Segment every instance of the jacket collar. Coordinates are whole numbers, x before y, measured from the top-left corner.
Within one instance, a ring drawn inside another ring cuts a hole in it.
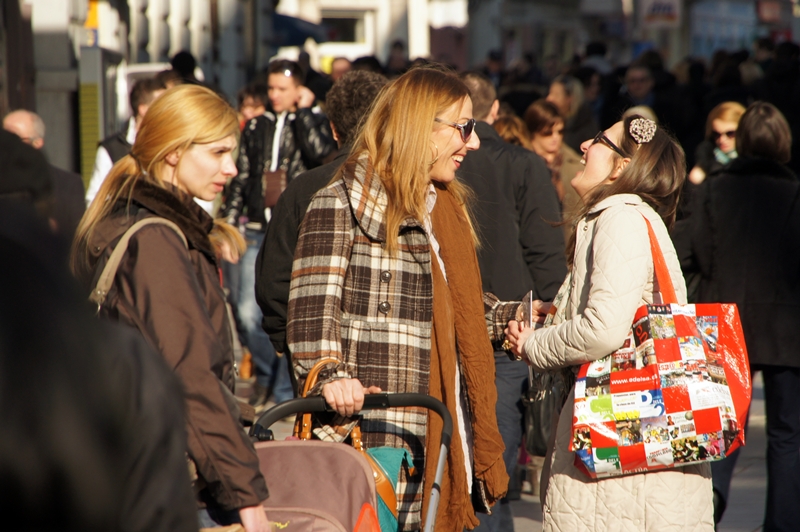
[[[357,160],[348,159],[344,166],[343,179],[345,185],[348,190],[348,196],[353,214],[362,231],[372,239],[381,242],[386,242],[386,222],[385,215],[388,205],[388,195],[380,178],[374,170],[367,154],[361,154]],[[401,225],[401,227],[413,226],[421,227],[421,223],[409,216]]]
[[[209,239],[209,234],[213,228],[214,224],[213,220],[191,197],[169,184],[165,184],[164,188],[145,182],[141,182],[136,185],[131,200],[157,215],[168,219],[176,223],[183,232],[191,246],[207,255],[212,261],[216,261],[214,251]]]
[[[797,176],[787,167],[775,161],[763,158],[749,157],[740,157],[735,159],[716,173],[721,174],[749,175],[754,176],[768,176],[778,178],[793,180],[797,180]]]
[[[616,194],[601,201],[592,207],[587,213],[589,215],[598,213],[610,207],[625,204],[637,206],[644,203],[642,199],[636,194]]]
[[[502,139],[494,128],[486,122],[478,120],[476,123],[475,130],[481,140],[482,141],[489,138],[499,141],[502,141]]]

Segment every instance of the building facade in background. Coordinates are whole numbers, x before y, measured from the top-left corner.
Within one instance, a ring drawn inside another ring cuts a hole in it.
[[[195,56],[205,82],[219,89],[233,102],[237,90],[265,67],[276,54],[291,58],[303,50],[309,53],[312,67],[326,72],[334,57],[376,56],[384,65],[392,53],[403,52],[408,58],[427,57],[464,69],[482,65],[491,51],[499,52],[506,67],[525,57],[542,67],[565,65],[594,39],[607,42],[611,62],[624,65],[644,49],[655,48],[663,54],[669,67],[688,56],[709,58],[713,50],[750,48],[754,38],[768,35],[778,41],[800,37],[800,0],[5,0],[0,3],[0,112],[26,107],[42,115],[48,127],[47,154],[53,164],[86,174],[98,140],[115,131],[128,116],[127,95],[129,80],[161,70],[176,52],[186,50]]]

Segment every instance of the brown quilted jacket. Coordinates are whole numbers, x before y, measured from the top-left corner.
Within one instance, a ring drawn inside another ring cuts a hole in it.
[[[89,242],[89,250],[94,270],[87,274],[87,286],[93,286],[120,237],[134,223],[146,217],[160,216],[177,223],[188,240],[188,252],[180,236],[172,229],[163,225],[151,225],[143,228],[132,237],[101,313],[111,319],[136,327],[155,350],[163,355],[169,365],[182,381],[187,415],[188,456],[196,463],[199,479],[198,503],[232,509],[257,505],[269,495],[258,467],[258,460],[252,445],[238,421],[239,411],[232,393],[234,384],[232,340],[223,293],[220,285],[215,256],[208,237],[214,221],[189,198],[174,189],[167,190],[139,182],[130,203],[122,199],[113,214],[99,223]]]

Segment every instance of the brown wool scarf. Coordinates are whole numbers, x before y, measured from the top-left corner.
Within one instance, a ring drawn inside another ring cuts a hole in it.
[[[457,429],[455,377],[458,365],[456,346],[461,360],[462,381],[467,387],[473,435],[473,477],[484,481],[490,505],[505,495],[509,480],[503,460],[504,445],[497,426],[495,407],[497,399],[493,350],[487,334],[480,273],[469,225],[463,210],[451,193],[442,187],[437,187],[437,202],[432,214],[433,231],[440,245],[440,254],[446,270],[446,281],[433,251],[431,260],[433,279],[433,323],[429,385],[429,394],[445,402],[454,422],[454,431],[441,488],[441,498],[437,513],[436,530],[459,532],[476,527],[479,522],[474,512],[468,490],[462,445]],[[436,414],[428,416],[423,509],[426,516],[441,440],[442,421]]]

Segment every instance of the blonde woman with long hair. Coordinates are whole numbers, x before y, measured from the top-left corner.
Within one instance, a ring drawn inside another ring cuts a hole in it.
[[[457,426],[449,453],[436,522],[436,531],[458,531],[478,525],[470,493],[488,507],[503,496],[509,483],[502,457],[503,445],[496,423],[493,349],[487,331],[487,315],[475,250],[476,239],[467,207],[468,191],[454,175],[468,152],[479,147],[468,89],[455,74],[425,67],[411,70],[382,90],[354,144],[350,155],[330,185],[315,195],[303,222],[295,255],[289,301],[287,337],[296,374],[301,386],[310,369],[322,358],[334,358],[311,393],[321,394],[338,414],[335,419],[315,419],[314,432],[320,438],[341,441],[359,419],[352,416],[362,408],[365,392],[424,392],[445,402]],[[441,421],[416,408],[366,412],[359,421],[366,447],[388,446],[409,450],[416,470],[402,467],[397,491],[400,530],[420,530],[435,472]],[[507,322],[506,307],[487,297],[492,336]]]
[[[234,255],[244,246],[233,229],[214,222],[193,200],[213,200],[237,170],[232,156],[238,140],[237,112],[212,91],[192,84],[172,88],[152,104],[141,125],[131,153],[115,164],[80,223],[73,248],[73,269],[78,278],[93,288],[122,235],[137,221],[161,216],[177,225],[186,241],[173,228],[160,224],[147,225],[133,235],[100,313],[111,319],[137,328],[180,378],[184,390],[188,446],[187,453],[197,473],[195,481],[200,526],[212,526],[241,522],[248,532],[266,532],[270,527],[260,502],[269,496],[253,446],[242,430],[232,392],[234,383],[232,337],[218,273],[218,254]]]

